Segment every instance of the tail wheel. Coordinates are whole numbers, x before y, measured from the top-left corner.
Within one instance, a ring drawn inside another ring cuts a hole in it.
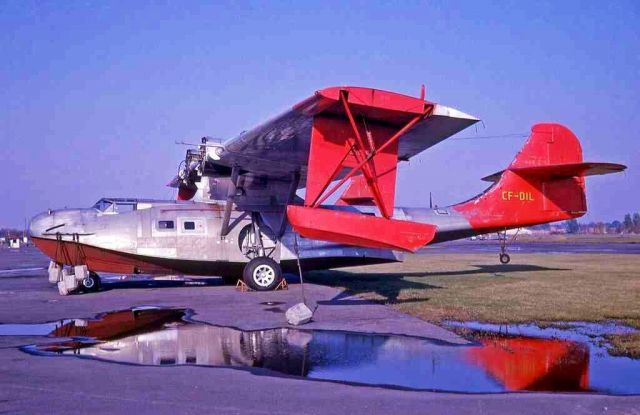
[[[101,280],[98,274],[94,272],[90,272],[88,276],[81,281],[81,285],[84,291],[95,292],[99,290],[101,284]]]
[[[499,259],[502,264],[508,264],[510,261],[510,256],[506,253],[507,243],[507,230],[506,228],[502,231],[498,232],[498,237],[500,241],[500,252]],[[519,231],[519,228],[514,235],[513,239],[514,241]]]
[[[251,288],[257,291],[266,291],[273,290],[282,281],[282,271],[280,265],[272,259],[267,257],[257,257],[250,260],[245,266],[243,274],[243,281]]]

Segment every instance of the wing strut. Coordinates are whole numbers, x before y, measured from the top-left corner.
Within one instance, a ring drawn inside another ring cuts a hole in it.
[[[287,199],[283,213],[282,219],[278,233],[278,239],[282,238],[285,232],[287,223],[287,213],[286,206],[292,203],[296,195],[296,191],[298,187],[300,180],[300,171],[295,171],[292,176]]]
[[[329,113],[314,116],[307,174],[307,186],[304,206],[291,205],[287,206],[287,216],[294,230],[304,237],[372,248],[397,249],[413,252],[433,240],[436,230],[436,225],[392,219],[393,214],[398,156],[398,143],[400,138],[417,124],[433,114],[434,105],[422,99],[412,103],[411,110],[394,112],[393,122],[383,122],[375,117],[378,107],[367,105],[362,96],[344,88],[336,94],[336,104]],[[331,208],[320,206],[350,179],[358,177],[357,196],[373,201],[379,212],[379,216],[364,214],[350,207]],[[362,126],[355,121],[359,116],[362,120]],[[380,105],[387,105],[382,95]],[[339,178],[336,184],[330,185]]]
[[[233,207],[237,185],[238,178],[239,172],[239,168],[237,165],[233,165],[230,180],[230,185],[228,190],[227,199],[224,210],[224,214],[220,234],[221,237],[225,237],[230,232],[231,228],[229,225],[230,221],[231,211]]]
[[[352,146],[349,150],[354,152],[358,164],[349,171],[342,179],[323,195],[319,195],[312,204],[314,208],[320,206],[329,197],[333,194],[349,179],[358,171],[362,171],[366,179],[366,183],[374,198],[374,201],[380,212],[385,218],[391,218],[390,208],[380,194],[377,177],[371,170],[373,166],[372,162],[375,157],[390,146],[396,143],[398,139],[418,122],[431,114],[434,108],[433,104],[427,105],[423,113],[414,117],[398,131],[378,148],[371,148],[368,154],[364,154],[364,142],[361,137],[350,110],[346,97],[346,93],[342,92],[341,99],[352,128],[358,141],[358,147]],[[336,173],[331,177],[329,177],[328,183],[335,179]],[[363,167],[368,164],[368,168]]]
[[[380,210],[383,216],[389,218],[390,216],[386,205],[381,195],[376,178],[375,167],[371,159],[371,155],[375,152],[375,144],[369,132],[368,136],[369,150],[362,164],[362,171],[370,191],[373,196],[376,205]],[[347,92],[344,90],[340,90],[340,99],[344,109],[357,140],[357,147],[352,145],[351,150],[359,163],[366,147],[364,141],[361,136],[348,103]],[[331,192],[317,203],[319,204],[333,193]]]

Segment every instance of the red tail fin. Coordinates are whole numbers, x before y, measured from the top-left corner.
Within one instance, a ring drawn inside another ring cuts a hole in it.
[[[625,166],[609,163],[583,163],[580,142],[570,130],[560,124],[535,124],[532,129],[532,133],[527,142],[506,170],[484,179],[497,182],[480,196],[455,207],[469,219],[474,229],[490,231],[575,218],[584,215],[587,209],[585,191],[584,176],[596,174],[605,174],[624,170]]]

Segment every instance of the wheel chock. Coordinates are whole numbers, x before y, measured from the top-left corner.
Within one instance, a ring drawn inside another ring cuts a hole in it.
[[[246,292],[255,291],[249,287],[242,279],[239,279],[236,284],[236,290],[237,290],[241,292]]]
[[[288,283],[286,279],[284,278],[283,277],[279,284],[275,287],[274,291],[281,290],[288,290]]]
[[[251,288],[241,279],[239,279],[236,284],[236,290],[240,291],[241,292],[249,292],[256,291]],[[288,290],[288,283],[284,277],[280,282],[273,290],[273,291],[284,290]]]

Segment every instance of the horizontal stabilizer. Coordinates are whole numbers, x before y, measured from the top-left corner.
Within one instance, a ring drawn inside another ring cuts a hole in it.
[[[287,217],[294,230],[306,238],[328,241],[343,244],[374,248],[401,250],[413,252],[433,240],[436,230],[435,225],[383,218],[360,213],[336,210],[289,205],[287,209]]]
[[[574,177],[582,177],[587,176],[609,174],[624,171],[627,167],[620,164],[610,163],[584,162],[582,163],[575,163],[546,165],[527,167],[511,167],[507,169],[519,175],[544,179],[556,179]],[[485,177],[482,180],[490,182],[498,182],[505,170]]]

